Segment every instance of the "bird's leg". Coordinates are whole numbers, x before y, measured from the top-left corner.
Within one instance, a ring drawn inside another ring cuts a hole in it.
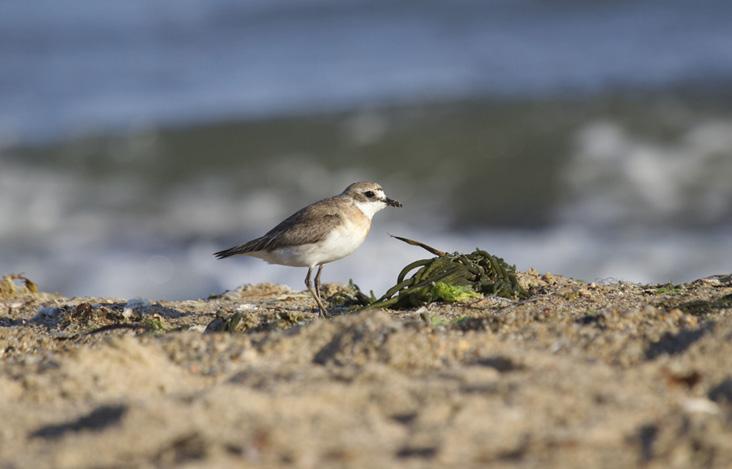
[[[323,264],[320,264],[314,280],[314,285],[315,291],[322,303],[320,278],[323,267]]]
[[[320,316],[324,317],[328,317],[327,311],[323,305],[321,300],[319,296],[313,288],[311,282],[312,266],[308,270],[305,281],[306,286],[315,300],[319,308]],[[320,269],[316,277],[316,289],[319,285],[319,279]],[[322,264],[321,267],[322,270]]]

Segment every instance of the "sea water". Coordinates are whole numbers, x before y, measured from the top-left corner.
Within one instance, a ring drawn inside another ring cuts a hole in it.
[[[270,281],[301,288],[305,271],[243,258],[216,261],[211,253],[261,235],[287,215],[358,180],[376,180],[405,207],[379,212],[366,242],[354,255],[325,267],[323,281],[353,281],[378,295],[393,282],[402,266],[429,254],[388,237],[387,232],[416,239],[446,251],[485,249],[518,266],[591,280],[606,279],[656,283],[677,282],[730,271],[732,246],[732,101],[725,85],[732,77],[730,2],[635,1],[629,2],[460,1],[448,2],[202,0],[106,3],[91,1],[10,1],[0,3],[0,268],[3,273],[25,273],[45,290],[77,295],[182,299],[205,296],[245,283]]]

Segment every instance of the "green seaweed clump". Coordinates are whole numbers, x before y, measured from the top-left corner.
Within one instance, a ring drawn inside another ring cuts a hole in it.
[[[696,316],[704,317],[713,315],[725,309],[732,309],[732,294],[728,294],[708,301],[704,300],[695,300],[684,303],[677,306],[682,312]]]
[[[515,275],[515,267],[508,264],[502,259],[479,249],[470,254],[454,253],[450,254],[441,252],[417,242],[401,239],[410,244],[419,245],[438,255],[436,258],[418,260],[406,266],[398,276],[396,285],[388,290],[382,297],[362,309],[379,308],[401,309],[417,307],[436,301],[459,301],[481,294],[487,294],[512,299],[529,297],[528,292],[519,285]],[[418,269],[408,278],[406,274]]]
[[[481,295],[477,293],[468,285],[458,285],[460,286],[453,285],[443,282],[436,282],[432,289],[432,294],[443,301],[450,302],[464,301],[476,297],[480,297]]]
[[[338,291],[332,295],[325,299],[330,306],[339,307],[352,308],[358,306],[366,306],[377,300],[376,299],[372,290],[369,296],[362,292],[358,286],[350,279],[347,287],[343,290]]]

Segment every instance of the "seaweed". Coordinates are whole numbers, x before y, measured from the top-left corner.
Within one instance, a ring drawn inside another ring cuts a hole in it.
[[[529,297],[529,293],[518,283],[515,274],[515,266],[510,265],[500,258],[478,248],[472,254],[464,254],[459,252],[447,253],[437,250],[419,242],[395,236],[391,236],[409,244],[420,246],[437,256],[416,261],[404,267],[398,276],[396,284],[377,300],[373,300],[361,309],[384,308],[400,309],[419,307],[435,301],[456,301],[480,294],[487,294],[512,299]],[[415,271],[410,277],[406,276]]]
[[[372,290],[370,296],[363,293],[351,278],[347,287],[343,290],[338,291],[325,299],[331,306],[342,307],[366,306],[377,300],[376,299]]]
[[[683,312],[691,315],[704,317],[712,315],[724,309],[732,309],[732,294],[722,296],[709,300],[695,300],[683,303],[675,306]]]
[[[660,286],[655,290],[650,292],[654,295],[658,295],[679,293],[685,291],[686,287],[681,284],[675,285],[677,284],[668,283]]]

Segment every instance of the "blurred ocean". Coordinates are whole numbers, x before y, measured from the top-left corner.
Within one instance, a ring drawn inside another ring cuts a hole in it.
[[[245,283],[278,282],[302,290],[305,271],[246,258],[217,261],[211,253],[260,235],[303,205],[337,193],[356,180],[375,180],[405,206],[377,214],[368,240],[356,253],[325,268],[322,281],[353,281],[378,295],[393,283],[402,265],[429,254],[389,238],[386,232],[416,239],[446,251],[484,249],[518,265],[583,279],[656,283],[677,282],[732,271],[732,38],[732,3],[726,1],[482,0],[401,2],[342,0],[131,0],[113,3],[88,0],[11,0],[0,3],[0,274],[24,272],[44,290],[73,295],[180,299],[202,297]]]

